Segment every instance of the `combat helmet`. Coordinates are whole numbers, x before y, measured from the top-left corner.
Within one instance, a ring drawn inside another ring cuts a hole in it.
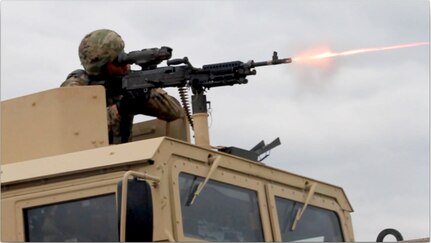
[[[81,42],[79,48],[79,57],[82,64],[86,72],[90,75],[99,75],[103,66],[109,62],[113,61],[124,49],[124,43],[120,35],[113,31],[108,29],[101,29],[92,32],[86,35]]]

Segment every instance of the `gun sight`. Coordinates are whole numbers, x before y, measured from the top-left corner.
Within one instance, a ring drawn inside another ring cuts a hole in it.
[[[143,49],[139,51],[132,51],[128,53],[123,52],[114,60],[114,64],[120,65],[131,64],[135,64],[141,66],[142,69],[145,70],[156,68],[156,66],[162,62],[162,61],[170,59],[172,55],[172,48],[164,46],[160,48],[153,48]]]

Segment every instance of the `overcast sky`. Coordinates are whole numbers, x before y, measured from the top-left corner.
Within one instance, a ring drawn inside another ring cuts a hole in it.
[[[266,164],[343,187],[355,211],[352,215],[356,241],[375,241],[378,233],[388,227],[398,229],[406,239],[429,237],[429,169],[429,45],[333,58],[320,66],[295,63],[286,65],[258,68],[257,76],[249,77],[249,84],[211,89],[206,97],[211,101],[211,144],[242,147],[249,149],[263,139],[269,142],[279,136],[283,145],[274,149]],[[359,48],[378,47],[417,42],[429,42],[430,5],[428,0],[313,0],[265,1],[206,1],[1,1],[1,99],[4,100],[58,87],[70,71],[81,67],[78,56],[78,46],[82,38],[91,31],[102,28],[113,29],[123,37],[127,51],[166,45],[174,48],[173,57],[188,57],[194,66],[236,60],[247,61],[252,59],[259,61],[270,59],[273,51],[278,51],[280,57],[291,57],[308,50],[325,47],[335,52]],[[178,98],[175,88],[167,91]]]

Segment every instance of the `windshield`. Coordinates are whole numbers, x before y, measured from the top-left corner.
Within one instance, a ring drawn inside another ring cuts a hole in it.
[[[304,204],[294,201],[279,197],[276,197],[276,205],[282,239],[284,241],[326,241],[324,242],[332,241],[341,242],[343,239],[339,220],[336,213],[332,211],[310,205],[308,205],[297,225],[295,229],[292,232],[292,227],[297,211],[302,208]]]
[[[212,241],[264,241],[256,191],[228,184],[210,180],[191,206],[189,202],[193,196],[194,190],[198,184],[202,182],[203,178],[195,176],[189,174],[181,173],[179,177],[182,216],[184,235],[190,237]]]
[[[25,209],[24,211],[26,236],[26,241],[37,241],[41,242],[52,241],[60,242],[61,241],[93,241],[102,242],[119,240],[118,233],[118,223],[116,213],[116,204],[115,193],[101,196],[47,205]]]

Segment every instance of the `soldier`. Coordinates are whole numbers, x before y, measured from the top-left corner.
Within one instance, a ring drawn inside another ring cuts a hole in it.
[[[147,92],[142,91],[124,92],[121,87],[121,78],[130,71],[130,65],[117,65],[114,60],[124,51],[124,43],[120,35],[111,30],[105,29],[101,29],[92,32],[86,35],[81,42],[79,48],[79,58],[85,70],[76,70],[69,74],[65,82],[64,81],[61,87],[79,85],[104,85],[106,90],[108,119],[109,141],[112,144],[128,142],[131,137],[131,131],[134,115],[140,114],[154,116],[158,118],[169,122],[184,117],[184,111],[179,102],[173,97],[168,95],[167,92],[160,88],[151,90]]]

